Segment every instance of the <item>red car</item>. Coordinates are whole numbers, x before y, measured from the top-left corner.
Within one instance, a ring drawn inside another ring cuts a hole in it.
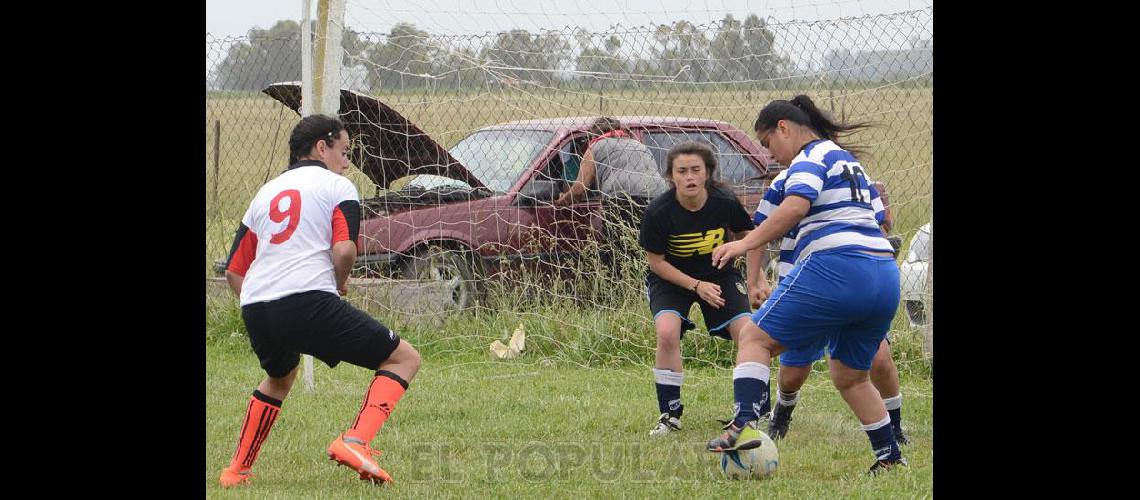
[[[386,194],[361,201],[365,208],[360,237],[358,264],[374,274],[411,278],[453,280],[456,304],[471,305],[476,293],[476,277],[497,275],[505,263],[533,263],[540,267],[578,257],[585,241],[604,241],[603,211],[607,201],[592,198],[569,207],[555,207],[550,203],[568,184],[562,172],[577,159],[575,142],[581,140],[595,117],[569,117],[510,122],[481,128],[447,149],[377,98],[342,89],[340,114],[354,143],[350,159]],[[675,144],[689,140],[705,141],[719,153],[719,178],[733,189],[747,210],[755,209],[777,168],[769,168],[770,154],[740,130],[725,122],[701,119],[645,116],[618,116],[619,120],[647,145],[663,170],[666,153]],[[296,111],[300,103],[300,86],[296,82],[271,85],[263,91]],[[388,190],[395,181],[410,176],[416,176],[397,190]]]

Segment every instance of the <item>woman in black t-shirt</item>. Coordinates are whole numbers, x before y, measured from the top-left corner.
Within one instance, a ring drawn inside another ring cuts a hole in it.
[[[734,389],[737,394],[734,419],[746,424],[768,414],[767,367],[753,362],[750,341],[758,336],[757,327],[750,321],[751,312],[744,278],[731,265],[722,270],[712,264],[712,250],[734,237],[741,238],[755,226],[736,196],[713,181],[718,161],[711,148],[701,143],[688,142],[677,145],[668,153],[664,175],[672,185],[671,189],[655,198],[645,212],[638,241],[645,251],[650,270],[646,278],[650,308],[653,315],[657,338],[656,360],[654,372],[660,415],[650,436],[661,436],[680,430],[680,418],[683,412],[680,395],[683,378],[680,343],[684,332],[696,326],[687,317],[693,302],[699,303],[710,334],[734,341],[738,346],[738,365],[734,371]],[[758,444],[737,442],[738,446]]]

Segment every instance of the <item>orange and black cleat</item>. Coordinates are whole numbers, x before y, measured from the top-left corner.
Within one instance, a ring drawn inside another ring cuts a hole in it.
[[[340,434],[330,444],[327,451],[330,460],[334,460],[339,464],[356,470],[360,474],[360,479],[383,483],[390,483],[394,481],[387,472],[380,468],[372,457],[381,455],[381,451],[372,449],[363,441]]]
[[[219,481],[222,487],[227,488],[243,485],[248,485],[253,475],[249,469],[240,470],[242,469],[235,470],[228,467],[222,471]]]

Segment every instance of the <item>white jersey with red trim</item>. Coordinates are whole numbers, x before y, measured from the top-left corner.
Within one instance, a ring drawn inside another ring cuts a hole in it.
[[[259,190],[242,219],[242,224],[248,228],[248,236],[256,248],[241,288],[240,305],[244,305],[273,300],[293,294],[308,291],[326,291],[337,294],[335,274],[330,251],[333,243],[346,237],[334,238],[334,220],[339,213],[338,205],[345,201],[359,201],[359,194],[350,180],[326,169],[320,162],[303,162],[267,183]]]

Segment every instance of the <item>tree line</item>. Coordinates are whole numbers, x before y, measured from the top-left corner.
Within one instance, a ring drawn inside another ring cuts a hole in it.
[[[487,36],[434,36],[410,23],[398,23],[386,34],[368,34],[344,30],[341,43],[345,51],[344,64],[348,78],[360,78],[369,89],[452,88],[471,86],[536,84],[553,86],[570,80],[584,87],[624,87],[658,81],[681,82],[723,82],[768,80],[788,75],[792,70],[792,61],[777,50],[775,36],[763,20],[753,13],[742,22],[728,14],[719,24],[705,29],[684,20],[652,29],[619,33],[592,33],[582,29],[566,33],[553,32],[533,33],[518,29]],[[251,28],[246,39],[230,44],[222,58],[207,75],[209,89],[256,92],[272,82],[301,80],[301,30],[298,22],[284,19],[268,29]]]

